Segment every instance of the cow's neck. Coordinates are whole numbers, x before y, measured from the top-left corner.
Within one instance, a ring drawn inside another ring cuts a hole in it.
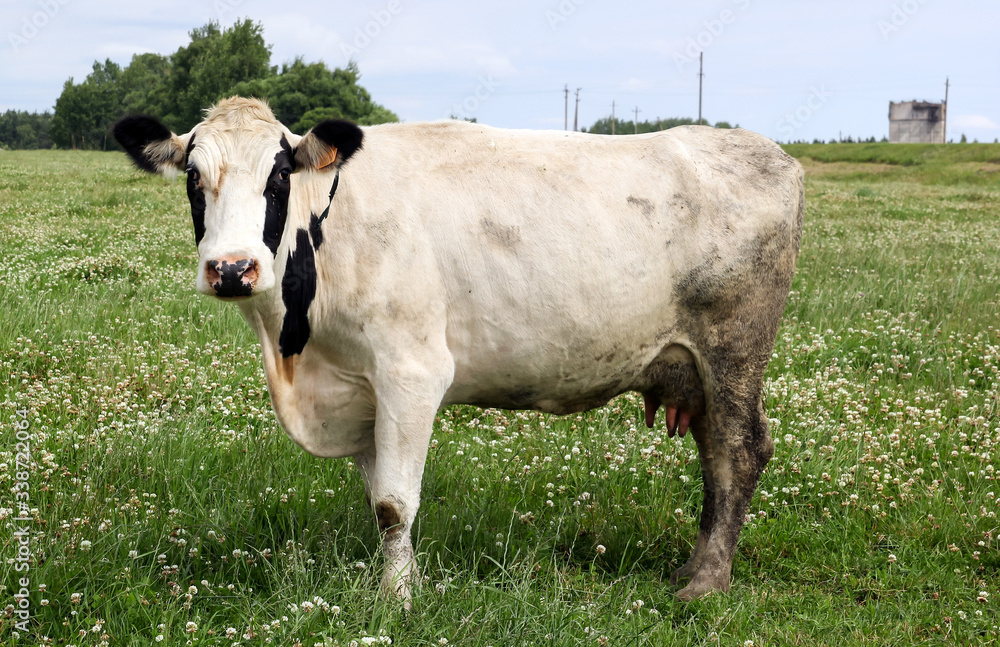
[[[241,312],[261,341],[264,364],[273,398],[278,398],[283,390],[291,388],[295,380],[295,370],[304,352],[317,352],[315,342],[307,351],[306,346],[315,336],[317,326],[309,317],[309,309],[322,290],[323,272],[318,272],[319,257],[323,250],[323,223],[334,209],[333,202],[339,198],[340,171],[333,174],[327,173],[303,174],[289,199],[288,214],[284,235],[275,257],[276,280],[280,286],[241,305]]]

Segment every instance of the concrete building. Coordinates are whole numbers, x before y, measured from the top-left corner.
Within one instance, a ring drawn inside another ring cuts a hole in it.
[[[917,101],[901,102],[889,102],[889,141],[893,143],[944,143],[946,131],[946,103],[934,103]]]

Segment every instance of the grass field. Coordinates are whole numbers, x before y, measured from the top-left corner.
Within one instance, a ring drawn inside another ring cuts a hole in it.
[[[1000,459],[1000,146],[827,145],[787,147],[808,169],[806,224],[798,272],[768,374],[765,398],[777,449],[753,502],[735,562],[732,592],[684,604],[675,601],[668,574],[687,559],[695,539],[701,484],[694,442],[642,426],[641,398],[625,396],[587,415],[565,417],[454,407],[439,414],[415,532],[423,577],[410,614],[378,596],[378,534],[351,461],[312,459],[285,437],[271,412],[256,341],[234,307],[194,295],[192,284],[196,256],[183,183],[142,176],[119,153],[0,152],[0,360],[3,378],[0,456],[0,645],[425,645],[845,645],[988,644],[998,640],[1000,603],[997,463]],[[29,578],[30,631],[14,636],[20,577]],[[13,489],[27,483],[30,522],[21,522]],[[30,470],[17,467],[18,433],[30,442]]]

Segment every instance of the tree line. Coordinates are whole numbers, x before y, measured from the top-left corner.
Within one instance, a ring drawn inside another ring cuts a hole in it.
[[[695,125],[697,121],[690,118],[678,117],[662,119],[648,120],[640,122],[615,118],[606,117],[596,121],[586,132],[597,134],[613,134],[620,135],[649,133],[685,125]],[[734,128],[729,122],[720,121],[715,123],[714,128]],[[703,121],[703,125],[712,125],[707,121]]]
[[[278,119],[299,133],[328,118],[346,118],[363,125],[399,121],[394,113],[373,101],[368,91],[358,84],[360,74],[355,64],[330,70],[323,62],[309,63],[300,58],[279,67],[270,65],[271,49],[264,40],[262,25],[247,19],[223,30],[215,21],[190,31],[190,42],[169,56],[152,53],[134,55],[125,68],[110,60],[94,62],[92,72],[80,83],[68,78],[55,104],[54,114],[8,111],[0,116],[0,146],[7,148],[64,148],[102,150],[117,148],[108,128],[123,114],[148,114],[158,117],[175,132],[186,132],[203,119],[203,110],[224,97],[238,95],[266,99]]]
[[[47,149],[53,147],[50,132],[53,116],[51,112],[35,113],[24,111],[7,110],[0,115],[0,148],[23,149]]]

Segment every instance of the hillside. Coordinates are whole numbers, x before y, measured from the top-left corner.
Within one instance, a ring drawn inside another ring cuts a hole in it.
[[[801,161],[809,175],[816,177],[854,179],[858,178],[913,181],[928,184],[1000,184],[1000,144],[902,144],[875,143],[871,144],[793,144],[781,146],[784,150]]]

